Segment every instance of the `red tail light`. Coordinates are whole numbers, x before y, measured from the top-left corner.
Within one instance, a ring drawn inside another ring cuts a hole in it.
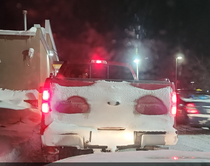
[[[177,109],[177,97],[176,92],[172,92],[171,95],[171,113],[174,117],[176,115]]]
[[[49,100],[50,96],[50,94],[49,90],[44,90],[43,93],[42,99],[45,100]]]
[[[49,90],[48,89],[44,89],[42,93],[42,97],[41,110],[43,113],[47,113],[50,112],[50,99],[51,95]]]
[[[193,103],[189,103],[185,105],[187,106],[185,108],[187,113],[190,114],[199,114],[199,112],[196,108],[195,104]]]
[[[50,109],[49,103],[42,103],[42,111],[43,113],[47,113],[51,110]]]

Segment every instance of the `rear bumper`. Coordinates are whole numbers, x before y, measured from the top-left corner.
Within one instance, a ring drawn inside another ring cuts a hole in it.
[[[189,120],[189,125],[195,127],[210,127],[210,114],[188,114]]]
[[[109,149],[112,151],[123,149],[136,148],[143,148],[146,146],[170,145],[174,145],[178,142],[178,137],[176,132],[160,132],[162,131],[154,132],[148,132],[134,131],[133,134],[133,138],[130,134],[130,138],[123,138],[123,135],[127,134],[124,131],[112,132],[108,131],[110,132],[106,132],[94,134],[94,133],[89,137],[89,141],[85,141],[85,138],[81,135],[77,134],[55,135],[42,135],[42,141],[43,145],[48,146],[73,146],[78,148],[79,149],[89,148],[90,149],[100,149],[104,150]]]

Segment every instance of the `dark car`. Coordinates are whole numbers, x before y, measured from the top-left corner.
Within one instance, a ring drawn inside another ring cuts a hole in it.
[[[181,90],[177,92],[177,108],[176,123],[179,124],[188,124],[193,127],[206,127],[210,128],[210,93],[205,92],[201,91],[187,90]]]

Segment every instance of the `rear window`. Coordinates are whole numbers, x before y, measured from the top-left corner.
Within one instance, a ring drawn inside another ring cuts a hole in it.
[[[71,78],[89,78],[89,71],[90,69],[88,64],[69,64],[67,65],[62,65],[62,66],[59,71],[57,75],[60,76]]]
[[[93,78],[103,79],[107,79],[107,65],[101,64],[92,64],[90,65],[91,67],[91,73],[90,77]]]
[[[128,80],[132,80],[134,79],[132,73],[128,67],[124,66],[111,65],[103,64],[65,64],[63,65],[62,65],[57,75],[58,77],[61,76],[71,78],[87,78],[106,79],[117,79]]]
[[[128,67],[120,66],[109,66],[109,78],[112,79],[118,79],[129,80],[133,80],[133,76],[129,68]]]

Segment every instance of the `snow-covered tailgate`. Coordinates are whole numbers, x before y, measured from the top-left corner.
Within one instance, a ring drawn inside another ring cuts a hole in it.
[[[44,126],[42,138],[43,144],[49,146],[75,146],[82,149],[85,148],[103,148],[103,146],[107,146],[113,150],[128,147],[143,147],[147,145],[174,145],[177,141],[177,136],[176,131],[173,127],[174,123],[174,117],[171,112],[171,95],[173,92],[170,83],[157,86],[151,83],[146,87],[152,86],[157,88],[141,88],[140,83],[121,82],[105,81],[86,81],[85,86],[73,86],[61,85],[55,82],[51,84],[51,93],[50,91],[51,101],[50,103],[51,111],[44,115]]]

